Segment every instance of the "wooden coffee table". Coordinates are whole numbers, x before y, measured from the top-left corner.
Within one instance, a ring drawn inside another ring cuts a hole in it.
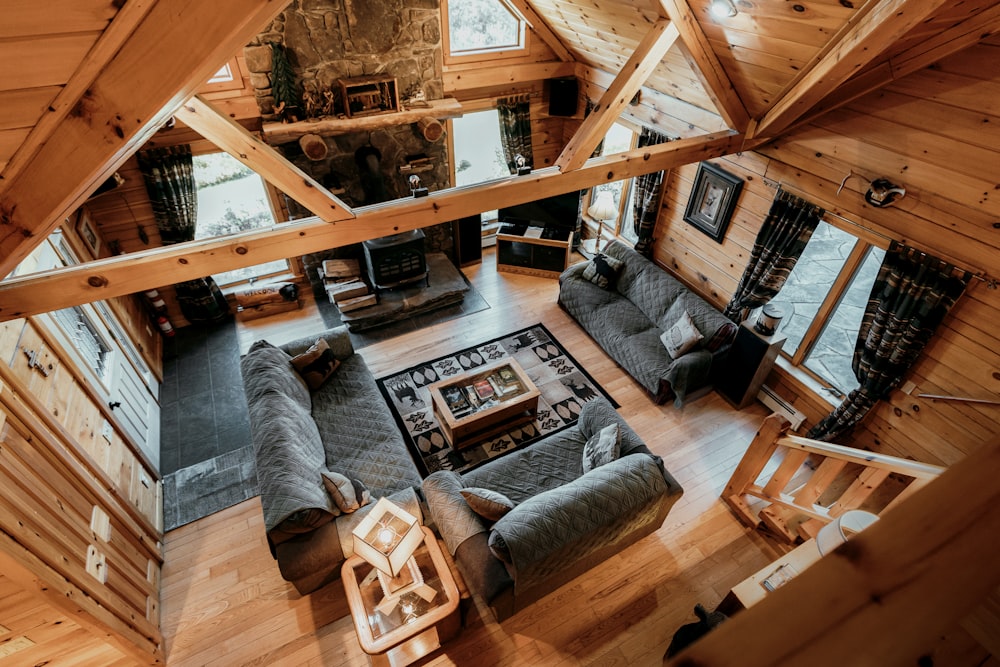
[[[469,446],[495,433],[503,431],[535,418],[540,393],[521,366],[511,357],[476,368],[469,372],[429,385],[434,413],[446,438],[453,448],[458,449]]]
[[[415,593],[404,594],[388,614],[378,609],[385,597],[374,567],[358,556],[351,556],[342,565],[342,577],[347,599],[362,650],[369,655],[372,665],[399,667],[409,664],[429,654],[458,633],[461,623],[459,608],[460,592],[446,559],[433,533],[426,527],[422,527],[425,539],[414,555],[425,584],[435,592],[434,597],[427,602]]]

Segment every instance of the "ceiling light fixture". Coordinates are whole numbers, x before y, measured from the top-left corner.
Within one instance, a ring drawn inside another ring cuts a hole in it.
[[[737,10],[733,1],[731,0],[712,0],[710,6],[710,11],[713,16],[717,18],[729,18],[737,15]]]

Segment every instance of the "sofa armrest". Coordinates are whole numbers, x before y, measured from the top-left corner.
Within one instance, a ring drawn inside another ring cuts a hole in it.
[[[703,349],[696,349],[674,360],[667,371],[661,379],[661,389],[657,397],[657,403],[663,403],[674,394],[676,408],[682,406],[687,393],[708,385],[711,380],[711,374],[714,357],[712,353]]]
[[[661,506],[670,504],[682,493],[679,486],[671,488],[655,461],[646,454],[632,454],[599,467],[573,481],[525,500],[494,524],[493,528],[507,545],[510,557],[510,568],[517,588],[521,590],[544,584],[553,574],[562,570],[574,571],[576,562],[586,562],[591,554],[602,551],[636,528],[637,524],[663,518],[666,512]]]
[[[582,261],[569,266],[560,274],[559,279],[560,286],[567,280],[573,279],[579,277],[585,269],[588,262],[586,261]]]
[[[347,326],[343,325],[338,327],[328,329],[311,336],[300,338],[278,346],[291,356],[295,356],[304,352],[315,343],[317,339],[324,338],[336,358],[343,360],[351,356],[354,352],[353,344],[350,338]]]
[[[455,555],[460,545],[469,538],[480,533],[486,533],[487,529],[480,517],[471,509],[460,492],[465,486],[461,476],[453,471],[437,471],[425,478],[422,484],[423,493],[431,516],[450,554]]]

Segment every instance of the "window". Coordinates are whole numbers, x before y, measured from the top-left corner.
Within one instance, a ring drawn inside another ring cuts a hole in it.
[[[618,213],[614,219],[601,221],[601,239],[609,239],[619,235],[635,242],[632,221],[632,178],[608,183],[603,183],[591,188],[588,199],[584,201],[583,206],[586,211],[602,192],[607,191],[611,193],[612,200]],[[605,136],[601,155],[612,155],[626,151],[634,147],[636,135],[631,129],[619,123],[613,123]]]
[[[783,287],[772,301],[785,312],[779,329],[787,336],[782,352],[794,365],[803,367],[830,386],[832,394],[840,396],[859,386],[851,367],[855,345],[870,291],[886,252],[822,220],[818,226]]]
[[[452,120],[451,136],[453,144],[453,159],[455,166],[455,186],[471,185],[510,176],[501,143],[498,114],[494,108],[486,111],[470,113]],[[483,222],[497,220],[497,210],[482,213]]]
[[[444,15],[446,53],[450,56],[474,56],[488,53],[519,52],[526,50],[526,23],[516,10],[503,0],[446,0],[442,4]]]
[[[53,316],[65,333],[73,343],[72,347],[79,353],[88,367],[103,381],[107,379],[108,361],[111,349],[99,334],[94,324],[84,312],[81,307],[72,307],[52,312]]]
[[[196,182],[198,217],[195,239],[209,238],[267,227],[275,224],[264,183],[257,174],[227,153],[214,153],[194,157],[194,173]],[[288,261],[284,259],[214,275],[215,280],[222,286],[285,272],[288,268]]]

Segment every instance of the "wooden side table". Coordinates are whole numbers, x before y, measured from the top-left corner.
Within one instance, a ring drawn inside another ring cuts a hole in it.
[[[349,606],[362,650],[370,656],[371,665],[398,667],[410,664],[437,649],[441,644],[457,635],[461,624],[459,609],[460,593],[449,566],[433,533],[426,527],[422,527],[425,540],[413,555],[426,584],[435,591],[435,597],[428,602],[413,594],[404,594],[390,613],[384,613],[375,609],[385,598],[375,568],[358,556],[349,557],[342,566],[342,577]]]

